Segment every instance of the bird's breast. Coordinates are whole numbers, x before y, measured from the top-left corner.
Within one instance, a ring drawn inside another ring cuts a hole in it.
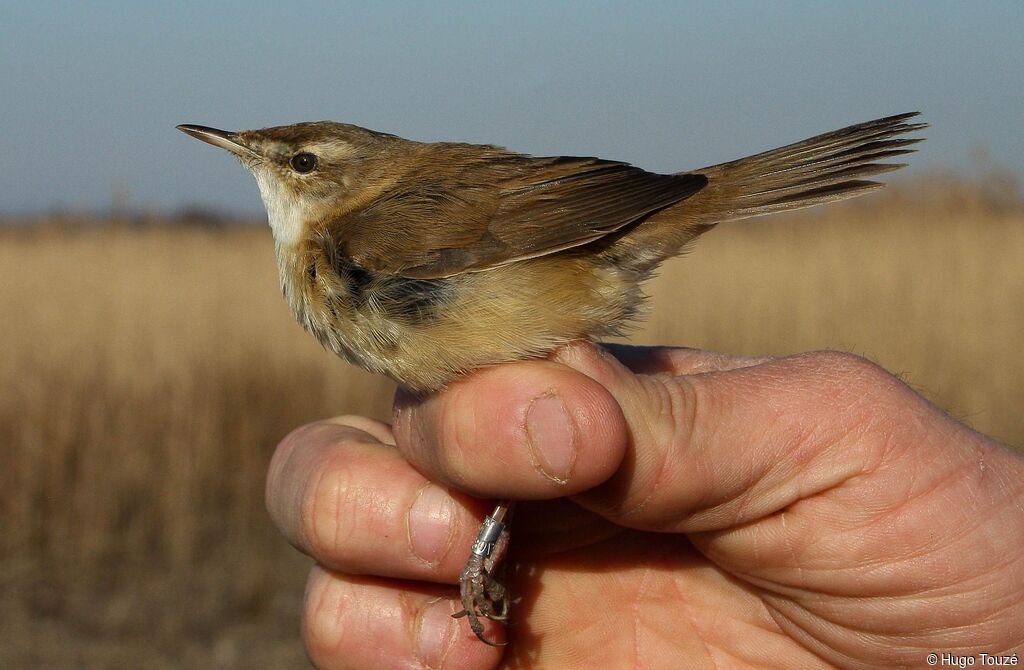
[[[364,369],[387,375],[409,389],[423,392],[438,389],[450,380],[473,369],[500,362],[543,355],[571,339],[618,333],[624,319],[631,318],[639,299],[635,282],[624,282],[615,272],[586,260],[533,259],[486,271],[436,279],[413,279],[377,274],[346,259],[315,252],[289,255],[281,264],[282,289],[297,320],[327,348]]]
[[[316,252],[283,254],[279,244],[279,263],[282,291],[294,315],[300,324],[326,347],[348,361],[371,371],[387,375],[413,388],[423,387],[424,379],[436,377],[430,370],[438,365],[437,360],[429,360],[425,352],[433,350],[439,323],[450,318],[450,302],[456,294],[458,278],[424,280],[390,276],[368,270],[347,259]]]

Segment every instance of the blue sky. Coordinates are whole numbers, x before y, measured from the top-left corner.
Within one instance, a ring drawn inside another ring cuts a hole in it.
[[[983,146],[996,162],[1024,175],[1024,2],[815,2],[343,3],[5,3],[0,12],[0,120],[0,213],[55,208],[106,208],[115,190],[126,192],[133,206],[168,210],[188,204],[245,212],[261,211],[255,183],[232,159],[173,130],[181,122],[236,129],[320,119],[345,121],[422,140],[453,140],[496,143],[529,153],[593,155],[629,161],[655,171],[675,171],[732,159],[852,123],[897,112],[922,110],[933,127],[913,166],[969,168],[972,149]]]

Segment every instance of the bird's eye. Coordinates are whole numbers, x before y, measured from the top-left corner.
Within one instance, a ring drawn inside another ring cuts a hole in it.
[[[289,162],[292,169],[299,173],[305,174],[314,170],[317,165],[317,159],[315,155],[307,152],[303,152],[297,154],[291,158]]]

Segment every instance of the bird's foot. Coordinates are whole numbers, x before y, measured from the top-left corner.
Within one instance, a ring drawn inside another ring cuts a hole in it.
[[[508,533],[503,523],[491,517],[487,517],[482,525],[470,556],[460,575],[460,597],[463,610],[452,615],[456,618],[466,616],[471,629],[478,639],[491,646],[503,646],[504,643],[494,643],[483,636],[484,626],[480,619],[484,618],[499,622],[503,624],[507,621],[510,608],[510,596],[508,590],[493,575],[495,568],[503,558],[508,542]]]

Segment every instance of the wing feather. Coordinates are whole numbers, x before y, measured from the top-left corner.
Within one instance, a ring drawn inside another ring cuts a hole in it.
[[[462,162],[435,163],[435,175],[425,170],[402,179],[393,190],[361,209],[332,224],[345,248],[341,253],[372,271],[418,279],[441,278],[465,272],[478,271],[587,244],[659,210],[679,202],[700,190],[708,182],[704,176],[692,174],[666,175],[651,173],[624,163],[577,157],[535,158],[514,154],[487,154]]]

